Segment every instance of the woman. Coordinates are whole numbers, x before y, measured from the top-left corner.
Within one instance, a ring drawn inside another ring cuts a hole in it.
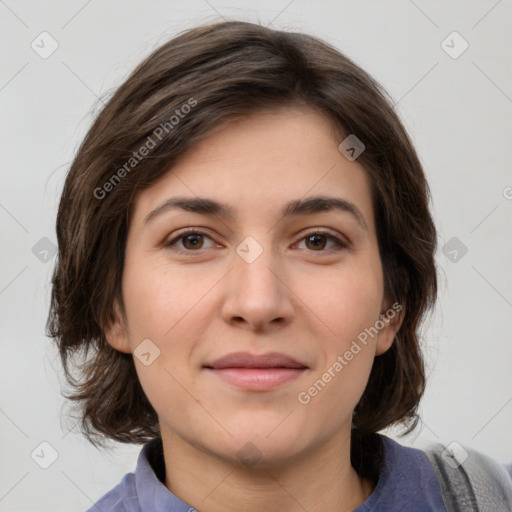
[[[80,405],[84,435],[98,446],[108,439],[129,443],[145,443],[135,470],[90,510],[128,511],[195,510],[210,512],[235,510],[438,511],[492,503],[504,511],[511,504],[511,484],[503,467],[482,457],[477,467],[486,469],[479,477],[493,492],[448,485],[469,469],[479,455],[461,448],[464,455],[406,448],[377,432],[400,422],[413,430],[426,377],[417,334],[422,319],[435,300],[437,287],[435,263],[436,233],[429,209],[429,191],[419,159],[385,92],[369,75],[334,48],[308,35],[276,31],[245,22],[226,22],[189,30],[161,46],[120,86],[89,130],[66,179],[57,219],[59,257],[54,276],[48,331],[56,340],[73,392],[68,396]]]

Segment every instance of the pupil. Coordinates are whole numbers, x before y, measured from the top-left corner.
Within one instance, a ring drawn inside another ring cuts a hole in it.
[[[325,244],[325,239],[323,235],[310,235],[312,236],[308,237],[310,241],[315,240],[318,242],[318,240],[323,238],[323,245],[321,242],[320,245],[316,244],[315,242],[313,243],[314,247],[319,248],[317,247],[323,248],[323,247]]]
[[[193,239],[192,243],[191,244],[192,247],[197,247],[198,245],[198,238],[202,236],[198,234],[190,234],[192,235],[187,235],[185,238],[185,245],[187,246],[188,243]]]

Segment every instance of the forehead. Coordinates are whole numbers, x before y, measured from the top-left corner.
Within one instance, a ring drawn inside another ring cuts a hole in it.
[[[259,112],[219,125],[212,133],[183,155],[164,176],[137,197],[134,215],[134,223],[142,224],[147,215],[161,203],[173,197],[208,197],[228,206],[233,217],[250,219],[253,215],[273,217],[283,216],[283,207],[293,201],[313,196],[337,197],[357,205],[369,227],[373,228],[373,215],[370,186],[366,172],[357,161],[350,161],[339,151],[338,147],[343,137],[327,118],[308,108],[288,107],[273,111]]]

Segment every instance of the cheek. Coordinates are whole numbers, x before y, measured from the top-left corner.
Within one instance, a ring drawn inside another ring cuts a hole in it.
[[[157,263],[136,265],[131,262],[125,269],[123,289],[129,322],[129,340],[134,356],[138,376],[145,393],[156,410],[164,410],[172,403],[179,407],[186,401],[187,396],[181,385],[191,390],[190,376],[193,371],[193,363],[191,355],[205,330],[211,315],[205,308],[208,304],[208,292],[216,282],[212,275],[202,280],[177,268],[172,272],[163,264]],[[138,348],[143,340],[150,340],[151,364],[146,365],[147,359],[137,359]]]
[[[215,283],[214,275],[199,280],[193,273],[184,271],[180,266],[169,270],[169,263],[151,262],[145,262],[133,263],[125,269],[123,284],[123,290],[130,323],[130,331],[133,338],[149,337],[164,343],[180,328],[184,320],[186,321],[192,316],[197,317],[197,313],[200,309],[202,300]]]
[[[382,275],[379,266],[367,264],[348,266],[344,267],[330,275],[327,279],[323,279],[321,285],[316,288],[314,294],[309,293],[310,300],[306,303],[323,322],[336,341],[335,346],[337,350],[341,350],[361,333],[375,324],[379,317],[383,295]],[[305,288],[301,293],[305,297],[307,292]]]
[[[315,370],[308,381],[301,403],[310,401],[311,409],[326,410],[338,404],[331,412],[334,424],[355,407],[366,386],[375,355],[377,337],[372,329],[379,318],[383,293],[382,277],[379,260],[376,265],[364,260],[358,265],[347,265],[335,272],[327,279],[322,280],[322,286],[311,296],[308,305],[322,321],[327,335],[318,337],[319,343],[319,351],[322,355]]]

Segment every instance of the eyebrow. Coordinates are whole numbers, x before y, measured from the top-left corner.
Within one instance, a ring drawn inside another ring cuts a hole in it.
[[[186,197],[178,196],[166,200],[149,213],[145,218],[143,222],[144,226],[163,214],[173,210],[180,209],[186,211],[205,215],[218,216],[228,219],[235,219],[235,208],[206,197]],[[303,215],[328,211],[336,210],[348,213],[352,215],[363,229],[368,230],[368,227],[362,214],[358,208],[351,202],[341,198],[326,196],[315,196],[304,199],[293,200],[283,206],[280,213],[283,218],[292,216]]]

